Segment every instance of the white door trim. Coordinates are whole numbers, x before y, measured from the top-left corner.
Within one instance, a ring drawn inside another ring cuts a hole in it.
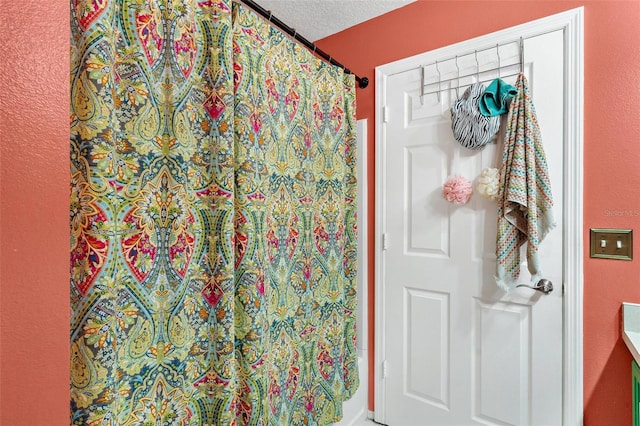
[[[368,239],[368,217],[369,207],[367,177],[368,176],[367,129],[368,119],[361,119],[356,122],[358,144],[357,149],[357,170],[358,192],[357,205],[358,217],[357,223],[358,243],[358,282],[361,287],[361,291],[358,295],[358,312],[361,321],[357,324],[358,328],[358,355],[367,358],[367,366],[368,364],[368,352],[369,348],[368,341],[369,319],[368,305],[369,301],[368,288],[368,268],[369,262]],[[366,373],[363,378],[368,381],[368,367]]]
[[[527,23],[380,66],[376,68],[376,109],[375,120],[376,166],[375,273],[375,351],[374,373],[375,420],[385,423],[385,392],[382,362],[385,351],[384,320],[385,316],[384,285],[384,255],[382,239],[384,233],[386,164],[384,156],[386,143],[385,113],[384,108],[387,76],[417,68],[431,62],[433,58],[451,58],[457,54],[471,52],[518,39],[531,37],[554,30],[564,30],[565,99],[564,182],[564,224],[563,247],[564,267],[563,378],[563,425],[582,425],[583,421],[583,196],[583,102],[584,50],[583,45],[584,23],[584,11],[581,7]]]

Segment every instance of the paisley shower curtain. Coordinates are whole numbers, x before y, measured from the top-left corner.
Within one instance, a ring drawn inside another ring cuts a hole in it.
[[[354,77],[323,62],[243,6],[228,0],[71,0],[71,423],[82,425],[326,425],[342,417],[342,404],[358,387],[355,341],[356,205],[354,114]]]

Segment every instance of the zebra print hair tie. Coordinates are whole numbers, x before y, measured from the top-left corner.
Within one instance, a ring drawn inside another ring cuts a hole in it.
[[[482,148],[491,141],[498,131],[500,126],[500,116],[487,117],[482,114],[479,109],[478,102],[485,90],[483,83],[475,83],[465,90],[461,98],[456,100],[451,108],[452,120],[452,129],[455,139],[464,147],[470,149],[478,149]]]

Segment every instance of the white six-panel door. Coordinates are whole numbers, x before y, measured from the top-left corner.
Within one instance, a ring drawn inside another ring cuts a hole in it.
[[[563,167],[564,107],[563,32],[559,31],[524,40],[524,71],[528,79],[542,132],[552,182],[557,226],[544,241],[540,252],[544,275],[554,283],[555,289],[549,296],[523,287],[506,294],[495,285],[496,202],[484,199],[475,193],[467,205],[457,207],[442,198],[442,186],[448,176],[459,174],[475,182],[484,167],[500,167],[502,140],[478,152],[459,147],[452,135],[449,107],[468,85],[477,80],[489,80],[500,75],[496,70],[460,78],[460,92],[447,88],[458,83],[457,76],[498,67],[504,79],[514,85],[515,76],[506,76],[519,70],[519,43],[515,42],[469,55],[467,51],[460,51],[458,59],[434,58],[440,62],[425,69],[425,91],[438,90],[437,80],[457,79],[440,84],[441,92],[421,96],[421,69],[414,69],[388,76],[384,87],[385,109],[383,160],[382,226],[385,250],[382,255],[384,314],[384,417],[376,419],[391,426],[430,425],[562,425],[563,283]],[[530,284],[524,256],[520,283]]]

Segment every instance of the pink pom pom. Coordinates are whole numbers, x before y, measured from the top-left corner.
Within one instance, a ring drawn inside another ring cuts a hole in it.
[[[454,176],[448,178],[443,187],[443,197],[448,201],[455,204],[466,204],[470,199],[473,191],[471,182],[467,179],[461,176]]]

